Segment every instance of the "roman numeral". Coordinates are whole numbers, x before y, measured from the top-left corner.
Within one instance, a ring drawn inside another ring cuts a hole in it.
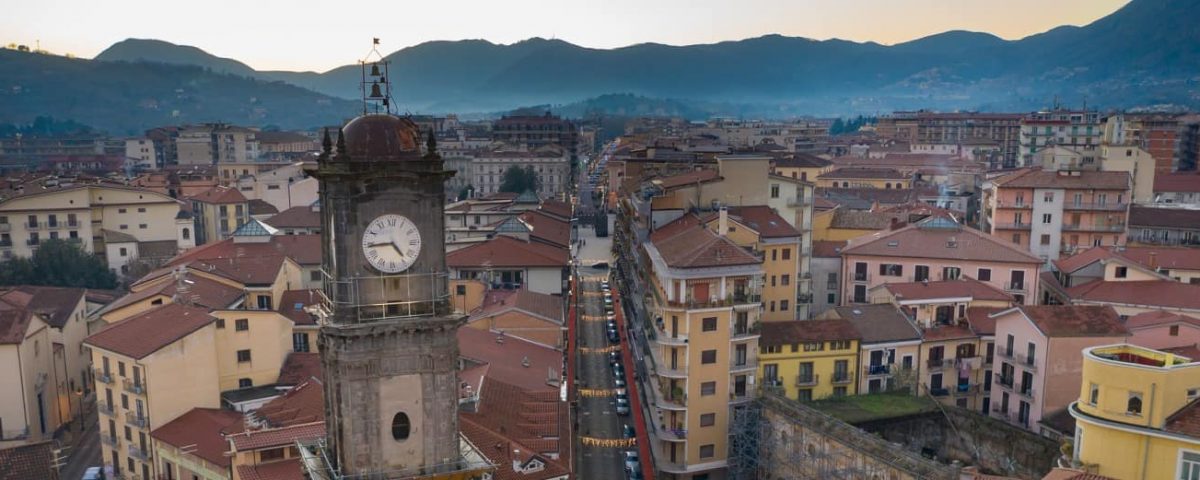
[[[407,255],[411,257],[415,257],[418,253],[418,250],[416,249],[409,249],[407,253]]]
[[[379,254],[377,250],[372,249],[368,251],[368,257],[372,258],[372,259],[376,258],[380,255]]]
[[[396,226],[397,222],[397,219],[395,218],[391,218],[387,220],[387,226],[389,227]]]
[[[406,235],[412,235],[416,234],[416,230],[413,228],[411,228],[406,231]]]
[[[409,244],[410,246],[414,246],[419,245],[419,239],[414,238],[409,240]]]

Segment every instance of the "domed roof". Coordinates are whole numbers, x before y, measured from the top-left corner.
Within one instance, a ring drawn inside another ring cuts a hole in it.
[[[410,119],[384,114],[368,114],[353,119],[342,129],[347,153],[354,159],[364,159],[415,157],[421,156],[419,127]]]

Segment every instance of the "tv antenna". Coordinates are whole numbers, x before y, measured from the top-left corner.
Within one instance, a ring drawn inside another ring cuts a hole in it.
[[[363,109],[363,114],[376,113],[392,113],[391,107],[393,102],[391,94],[389,68],[390,61],[386,60],[379,50],[380,39],[376,37],[373,41],[371,51],[359,62],[362,73],[360,87],[362,93]]]

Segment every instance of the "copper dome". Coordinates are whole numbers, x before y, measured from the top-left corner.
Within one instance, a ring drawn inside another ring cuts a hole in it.
[[[352,119],[343,129],[343,133],[346,153],[353,159],[371,159],[417,157],[421,156],[419,127],[410,119],[384,114],[368,114]]]

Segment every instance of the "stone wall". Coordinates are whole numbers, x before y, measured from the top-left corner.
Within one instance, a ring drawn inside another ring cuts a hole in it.
[[[944,414],[937,412],[861,424],[857,426],[877,434],[888,441],[902,444],[915,451],[935,454],[939,460],[946,462],[957,461],[965,465],[975,465],[985,472],[1027,479],[1041,479],[1052,467],[1059,454],[1059,445],[1054,441],[1008,424],[959,407],[943,406]]]

